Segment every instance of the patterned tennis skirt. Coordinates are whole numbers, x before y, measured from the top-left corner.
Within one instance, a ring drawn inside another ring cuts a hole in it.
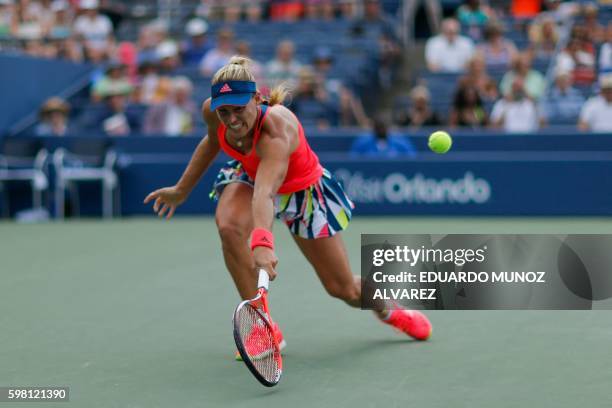
[[[291,232],[296,235],[308,239],[330,237],[347,228],[351,217],[354,205],[344,191],[341,185],[325,168],[319,181],[305,189],[297,192],[284,194],[277,194],[274,201],[275,216],[285,222]],[[247,175],[239,161],[231,160],[218,172],[210,198],[217,201],[226,185],[236,182],[243,183],[253,187],[255,182]]]

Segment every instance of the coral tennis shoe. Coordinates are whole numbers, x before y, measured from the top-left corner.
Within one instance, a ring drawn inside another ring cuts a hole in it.
[[[396,304],[386,319],[382,320],[383,322],[392,326],[396,329],[408,335],[417,340],[426,340],[430,337],[432,330],[432,325],[424,314],[415,310],[407,310],[403,309]]]

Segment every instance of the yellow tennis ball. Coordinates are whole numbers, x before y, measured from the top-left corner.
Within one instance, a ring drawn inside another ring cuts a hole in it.
[[[439,154],[443,154],[449,151],[452,145],[452,138],[447,132],[443,131],[436,131],[429,136],[428,143],[429,148],[434,152]]]

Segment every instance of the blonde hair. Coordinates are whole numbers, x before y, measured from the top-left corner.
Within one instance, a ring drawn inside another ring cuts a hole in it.
[[[255,78],[249,69],[249,65],[252,64],[252,60],[246,57],[236,55],[231,57],[228,63],[216,72],[211,81],[212,85],[222,82],[229,81],[250,81],[255,82]],[[271,106],[278,104],[282,104],[289,92],[287,88],[282,84],[272,89],[270,93],[270,97],[268,103]]]

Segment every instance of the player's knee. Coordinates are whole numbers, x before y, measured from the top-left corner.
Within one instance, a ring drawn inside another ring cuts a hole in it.
[[[245,226],[233,219],[221,219],[217,216],[216,221],[219,235],[223,244],[232,244],[239,241],[246,241],[247,237],[247,232]]]
[[[337,298],[346,302],[352,305],[360,301],[360,293],[359,289],[354,285],[344,285],[333,283],[325,286],[326,290],[331,297]]]

